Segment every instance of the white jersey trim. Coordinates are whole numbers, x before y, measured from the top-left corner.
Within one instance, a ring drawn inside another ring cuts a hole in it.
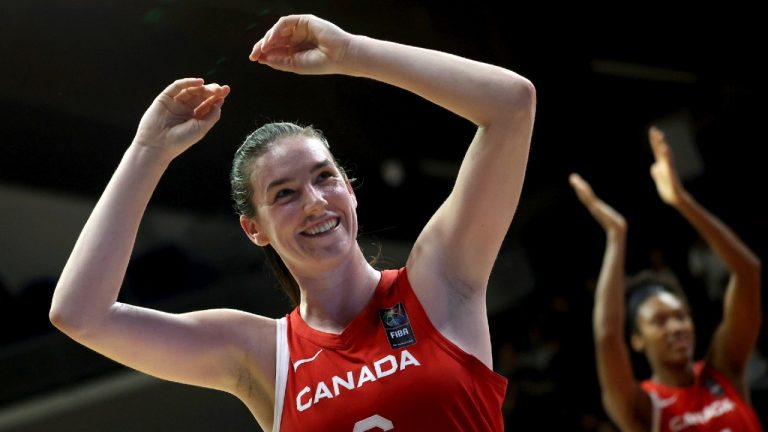
[[[276,358],[275,391],[275,398],[273,420],[273,432],[280,432],[281,418],[283,409],[288,370],[290,366],[289,351],[287,339],[287,319],[284,317],[276,320]]]
[[[665,401],[662,401],[655,392],[650,392],[646,394],[648,394],[651,400],[652,410],[652,432],[659,432],[661,427],[661,412],[665,406],[670,405],[668,403],[665,405]],[[676,399],[676,395],[674,398]]]

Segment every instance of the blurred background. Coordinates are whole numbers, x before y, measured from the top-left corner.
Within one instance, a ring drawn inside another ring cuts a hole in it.
[[[0,3],[0,368],[0,431],[253,431],[258,427],[244,406],[229,395],[156,380],[124,368],[72,342],[52,328],[47,317],[52,289],[82,226],[134,134],[140,116],[158,92],[176,78],[194,75],[232,87],[220,122],[205,139],[173,163],[160,184],[144,220],[120,300],[178,313],[208,307],[232,307],[277,318],[291,310],[257,251],[243,235],[229,200],[228,174],[233,153],[249,132],[267,121],[285,120],[313,124],[325,132],[338,159],[357,178],[362,247],[372,256],[381,247],[380,267],[401,266],[416,235],[449,191],[474,128],[469,123],[405,91],[367,80],[338,76],[301,76],[278,72],[246,60],[252,46],[281,15],[308,11],[351,32],[445,51],[510,68],[533,80],[538,92],[537,118],[522,200],[499,257],[488,291],[496,370],[510,379],[505,412],[510,429],[614,431],[602,410],[592,351],[591,310],[605,236],[577,200],[567,182],[569,172],[579,171],[603,198],[626,216],[630,225],[627,273],[649,268],[672,273],[683,283],[693,307],[701,356],[720,313],[725,271],[679,214],[659,201],[649,174],[648,125],[657,124],[667,132],[685,186],[766,261],[768,216],[765,204],[765,69],[758,64],[767,38],[755,12],[729,4],[725,10],[601,9],[579,6],[492,5],[485,1],[263,1],[225,0],[104,2],[33,0]],[[768,425],[768,335],[764,330],[748,372],[754,406]],[[636,358],[638,379],[647,377],[647,367]]]

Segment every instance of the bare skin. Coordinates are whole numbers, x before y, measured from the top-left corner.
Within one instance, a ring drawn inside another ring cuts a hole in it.
[[[490,271],[519,200],[533,126],[535,91],[530,82],[511,71],[439,52],[353,35],[318,17],[305,15],[283,17],[252,47],[251,60],[282,71],[304,74],[339,74],[366,77],[406,89],[476,123],[478,131],[468,149],[453,191],[422,231],[407,262],[411,283],[437,329],[458,345],[491,367],[491,348],[485,308],[485,290]],[[270,430],[273,424],[276,325],[273,319],[233,310],[210,310],[171,314],[116,302],[141,218],[154,188],[171,161],[204,136],[217,121],[229,88],[192,79],[178,80],[157,98],[143,118],[134,140],[89,219],[62,274],[54,296],[50,316],[54,324],[77,341],[123,364],[160,378],[225,391],[236,395],[247,405],[263,429]],[[312,140],[296,140],[277,145],[256,163],[264,168],[253,177],[255,218],[241,218],[240,223],[249,240],[258,245],[272,245],[289,268],[301,288],[300,312],[307,323],[316,329],[338,333],[366,306],[378,282],[379,273],[369,266],[354,240],[357,234],[356,199],[347,181],[334,166],[323,163],[329,157]]]
[[[678,210],[726,264],[731,274],[723,309],[723,321],[719,323],[704,361],[727,377],[745,400],[750,401],[744,377],[747,359],[755,346],[761,321],[760,300],[760,261],[736,235],[716,217],[700,206],[684,188],[678,177],[670,148],[662,132],[653,126],[649,131],[649,140],[655,159],[650,171],[658,193],[663,202]],[[593,317],[598,372],[605,410],[623,431],[650,431],[652,410],[650,398],[641,388],[633,373],[623,333],[625,319],[624,286],[627,223],[623,216],[599,198],[588,183],[577,174],[572,174],[569,180],[580,200],[606,232],[606,247],[597,287]],[[689,312],[681,301],[671,294],[658,294],[650,297],[639,307],[637,319],[639,334],[633,336],[631,342],[634,349],[645,353],[653,372],[653,380],[669,386],[687,386],[693,383],[693,326]]]

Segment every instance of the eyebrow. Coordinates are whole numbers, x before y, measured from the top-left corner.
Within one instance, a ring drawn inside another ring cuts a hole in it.
[[[266,189],[268,193],[274,188],[282,185],[291,181],[293,179],[289,177],[284,177],[272,181],[268,185]],[[320,169],[331,165],[331,160],[326,159],[313,165],[309,170],[310,173],[314,172]]]

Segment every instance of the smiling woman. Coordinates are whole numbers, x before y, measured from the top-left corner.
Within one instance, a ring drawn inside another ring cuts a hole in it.
[[[311,14],[282,17],[254,46],[249,59],[279,70],[305,74],[340,74],[369,78],[403,88],[461,116],[477,126],[476,135],[468,147],[453,189],[418,236],[404,268],[379,270],[368,264],[358,244],[357,200],[347,176],[337,164],[324,137],[317,130],[288,123],[267,124],[251,134],[236,153],[231,174],[232,194],[243,231],[254,245],[265,248],[296,307],[288,316],[274,319],[234,310],[207,310],[174,315],[116,302],[143,212],[159,180],[171,161],[202,138],[217,121],[230,88],[193,79],[178,80],[159,95],[143,117],[135,138],[85,226],[57,286],[50,314],[54,324],[79,342],[130,367],[164,379],[226,391],[242,399],[264,430],[333,430],[344,431],[503,430],[501,408],[507,381],[493,370],[485,296],[489,276],[519,200],[531,138],[535,106],[535,89],[527,79],[501,68],[443,53],[350,34]],[[397,203],[397,197],[381,197]]]
[[[291,177],[291,172],[283,174],[275,171],[281,167],[285,170],[293,167],[295,162],[290,148],[282,145],[293,146],[300,150],[303,144],[307,145],[309,167],[306,174],[317,177],[317,183],[327,186],[331,184],[338,185],[341,180],[347,185],[346,193],[354,196],[345,172],[330,153],[328,142],[321,132],[311,127],[303,127],[290,123],[269,123],[250,134],[236,152],[230,177],[234,206],[240,215],[241,225],[250,239],[259,246],[263,246],[267,259],[283,289],[294,304],[299,304],[300,295],[298,283],[268,240],[266,242],[266,232],[259,228],[257,213],[258,207],[268,204],[266,209],[285,203],[291,198],[295,207],[295,192],[302,191],[289,188],[291,179],[298,181],[298,177]],[[322,148],[311,151],[313,144]],[[329,225],[320,221],[319,225]],[[258,240],[260,231],[262,241]],[[313,156],[316,163],[312,164]],[[261,181],[258,185],[253,183]]]

